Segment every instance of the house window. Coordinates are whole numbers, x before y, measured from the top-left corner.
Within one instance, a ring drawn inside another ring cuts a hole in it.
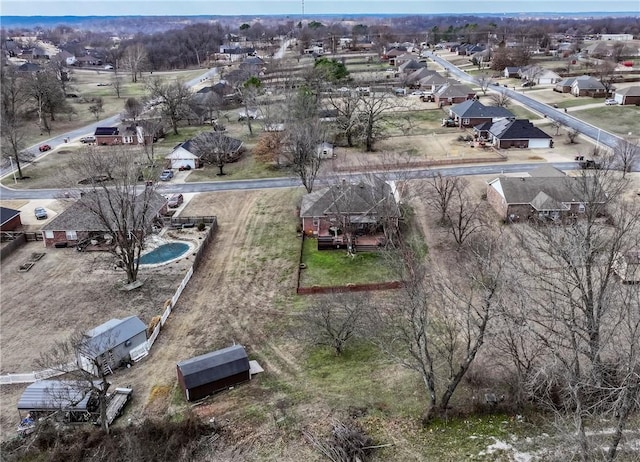
[[[317,227],[318,227],[319,223],[319,219],[316,217],[317,218],[313,218],[312,223],[314,228]]]
[[[578,208],[578,212],[580,213],[584,213],[586,208],[584,203],[579,203]]]
[[[44,237],[47,239],[53,239],[54,237],[54,232],[50,230],[46,230],[48,231],[44,231]]]
[[[464,118],[463,121],[463,125],[469,125],[470,121],[470,119],[466,118]]]
[[[123,144],[132,144],[133,142],[133,137],[131,136],[123,136],[122,138]]]
[[[66,231],[66,239],[71,241],[73,240],[77,240],[77,232],[75,231]]]

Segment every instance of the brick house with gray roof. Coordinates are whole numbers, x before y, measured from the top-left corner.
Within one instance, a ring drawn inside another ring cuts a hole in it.
[[[434,98],[439,107],[463,102],[467,100],[475,98],[476,92],[470,87],[464,84],[456,83],[447,83],[438,89],[434,94]]]
[[[486,106],[478,101],[473,99],[452,106],[449,110],[450,118],[456,121],[457,125],[461,128],[466,127],[471,127],[488,122],[495,122],[504,119],[515,119],[515,115],[505,108],[494,106]]]
[[[585,182],[596,182],[595,177],[573,177],[546,171],[539,172],[545,176],[519,177],[509,177],[501,176],[488,182],[487,193],[487,201],[506,223],[533,220],[548,220],[564,222],[570,219],[577,218],[584,214],[589,206],[586,191],[593,188]]]
[[[108,232],[108,228],[103,222],[99,214],[93,210],[102,209],[106,216],[110,206],[117,207],[118,197],[109,203],[106,197],[102,198],[90,195],[103,195],[101,191],[87,192],[64,211],[43,226],[41,230],[45,247],[68,246],[75,246],[80,242],[94,237],[102,239]],[[154,220],[167,212],[167,198],[155,192],[151,192],[149,197],[145,221],[146,225],[150,227]],[[146,192],[142,192],[132,199],[143,208],[145,200],[144,196]]]

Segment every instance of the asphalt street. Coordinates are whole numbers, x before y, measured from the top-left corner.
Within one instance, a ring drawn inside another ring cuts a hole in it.
[[[615,148],[622,138],[580,120],[566,113],[562,110],[559,110],[507,87],[501,86],[490,86],[489,90],[496,91],[505,94],[510,98],[517,101],[552,120],[558,121],[567,127],[577,130],[582,134],[610,148]],[[475,78],[432,52],[425,53],[431,59],[447,70],[454,76],[460,80],[478,84]]]

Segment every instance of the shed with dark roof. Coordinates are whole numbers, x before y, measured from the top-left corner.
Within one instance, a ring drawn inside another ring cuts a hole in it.
[[[9,208],[4,207],[0,207],[0,231],[13,231],[21,226],[20,211]]]
[[[251,379],[249,361],[245,348],[239,344],[182,361],[177,364],[177,372],[178,380],[188,401],[195,401],[206,397],[214,393],[247,381]]]

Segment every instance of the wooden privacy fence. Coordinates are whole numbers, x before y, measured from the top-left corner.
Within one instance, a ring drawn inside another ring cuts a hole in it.
[[[150,337],[147,339],[145,352],[140,352],[136,354],[136,361],[146,356],[156,340],[162,327],[166,322],[174,307],[177,303],[181,294],[185,288],[202,260],[205,250],[215,235],[218,228],[216,216],[212,217],[188,217],[192,221],[182,221],[182,223],[194,223],[205,222],[210,227],[197,252],[196,257],[192,265],[186,273],[183,279],[173,295],[167,302],[159,323],[155,327]],[[62,366],[58,369],[51,369],[27,373],[7,374],[0,376],[0,385],[8,384],[29,383],[64,374],[66,372],[77,369],[77,365],[74,361]],[[202,221],[207,218],[210,221]]]

